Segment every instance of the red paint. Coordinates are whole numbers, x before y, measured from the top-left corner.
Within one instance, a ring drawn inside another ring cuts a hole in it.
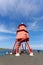
[[[22,44],[22,42],[26,42],[26,46],[28,47],[30,53],[31,51],[32,53],[32,47],[31,49],[29,43],[28,45],[29,39],[29,37],[28,32],[26,28],[26,25],[24,24],[20,24],[18,27],[16,34],[16,41],[13,47],[13,49],[16,48],[16,53],[19,53],[19,49]]]

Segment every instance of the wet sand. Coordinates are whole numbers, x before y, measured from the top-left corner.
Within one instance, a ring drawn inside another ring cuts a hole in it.
[[[0,56],[0,65],[43,65],[43,53],[34,53],[34,55],[35,56],[31,57],[30,56],[26,54],[22,54],[21,56],[17,57],[13,55],[10,55]]]

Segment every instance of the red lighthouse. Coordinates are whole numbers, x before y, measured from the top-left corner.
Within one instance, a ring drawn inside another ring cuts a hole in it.
[[[16,56],[19,56],[20,55],[19,50],[19,49],[22,44],[22,42],[26,42],[26,46],[28,49],[28,53],[29,51],[30,56],[33,56],[32,48],[30,46],[29,41],[29,37],[28,32],[26,28],[26,25],[22,23],[22,24],[19,25],[16,33],[16,40],[14,46],[13,47],[13,51],[15,47],[16,49]]]

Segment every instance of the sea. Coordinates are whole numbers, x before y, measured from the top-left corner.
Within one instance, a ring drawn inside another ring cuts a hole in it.
[[[9,49],[5,49],[7,50],[0,50],[0,56],[6,55],[7,54],[11,54],[9,53],[13,50]]]
[[[0,56],[3,56],[11,53],[12,50],[11,49],[7,49],[5,50],[0,50]],[[33,50],[33,52],[36,52],[41,53],[39,52],[43,53],[43,50]]]

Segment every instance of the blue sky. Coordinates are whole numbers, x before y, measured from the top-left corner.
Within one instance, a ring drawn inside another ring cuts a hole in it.
[[[23,22],[23,23],[27,25],[27,29],[29,32],[30,39],[30,43],[33,49],[43,49],[43,0],[0,0],[0,48],[12,48],[16,39],[16,34],[17,26]]]

